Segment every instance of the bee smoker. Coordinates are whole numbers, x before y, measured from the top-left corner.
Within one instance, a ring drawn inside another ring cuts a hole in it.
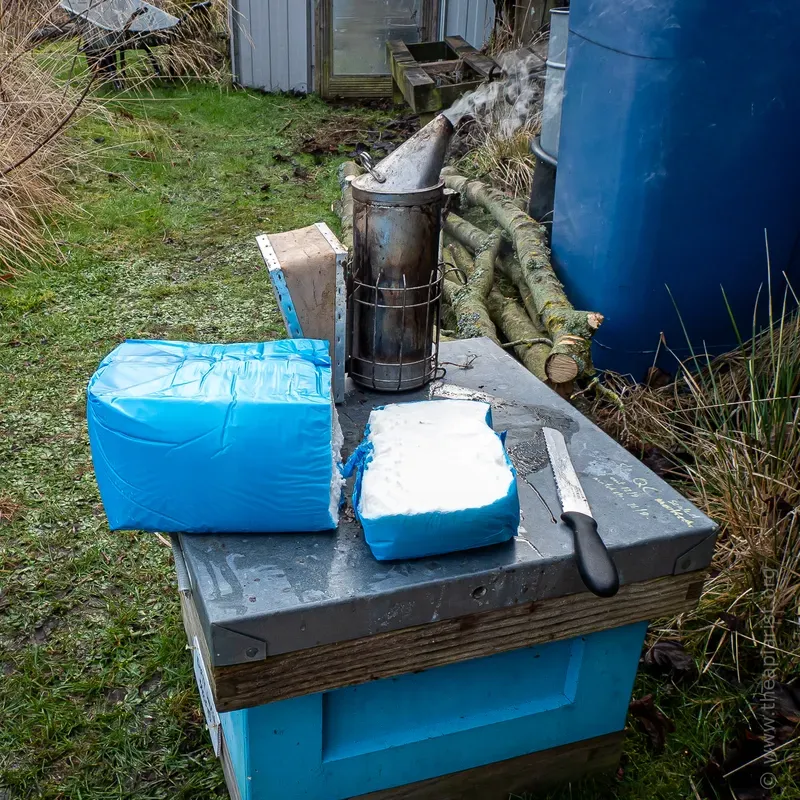
[[[366,156],[362,160],[368,171],[353,181],[353,259],[349,276],[350,376],[356,384],[379,391],[404,391],[424,386],[435,376],[438,366],[438,338],[443,275],[439,260],[439,241],[444,190],[440,175],[453,126],[444,115],[440,115],[376,165]]]

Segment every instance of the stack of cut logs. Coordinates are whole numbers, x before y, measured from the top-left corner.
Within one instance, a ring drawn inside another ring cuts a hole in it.
[[[444,286],[443,326],[459,338],[486,336],[513,352],[533,374],[552,385],[567,389],[575,380],[592,374],[591,338],[604,319],[601,314],[573,309],[552,267],[544,229],[521,209],[517,202],[484,183],[458,175],[452,168],[445,168],[441,173],[446,187],[456,192],[467,215],[475,211],[481,218],[482,226],[475,225],[453,212],[446,213],[444,224],[444,261],[456,267],[447,271]],[[345,162],[339,172],[342,196],[338,209],[342,222],[342,243],[351,250],[353,205],[350,183],[362,170],[352,162]]]

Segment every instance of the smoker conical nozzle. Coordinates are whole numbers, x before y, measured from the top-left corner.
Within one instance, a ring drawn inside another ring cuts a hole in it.
[[[354,180],[353,186],[364,191],[383,193],[394,193],[419,190],[435,186],[440,183],[440,173],[444,163],[447,148],[454,129],[452,124],[444,114],[440,114],[399,147],[375,165],[372,170],[385,180],[379,181],[368,172]]]

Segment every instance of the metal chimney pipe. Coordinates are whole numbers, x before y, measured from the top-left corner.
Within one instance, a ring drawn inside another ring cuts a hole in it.
[[[531,150],[536,159],[528,211],[530,216],[545,225],[549,235],[551,231],[554,202],[558,152],[559,146],[569,30],[569,8],[557,8],[550,11],[550,33],[540,136],[532,140]]]
[[[564,87],[569,27],[569,8],[558,8],[551,10],[550,23],[550,31],[543,103],[540,143],[542,150],[556,161],[558,157]]]

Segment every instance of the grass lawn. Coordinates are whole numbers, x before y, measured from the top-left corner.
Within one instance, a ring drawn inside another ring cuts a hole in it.
[[[254,241],[255,233],[290,229],[322,220],[338,227],[330,206],[339,193],[335,170],[344,155],[294,156],[295,142],[343,112],[319,101],[194,87],[188,90],[159,89],[145,99],[128,98],[113,105],[113,123],[87,122],[78,132],[99,154],[100,169],[83,167],[70,179],[68,190],[80,210],[58,222],[64,260],[38,266],[0,289],[0,798],[226,798],[222,774],[207,739],[181,624],[170,551],[152,535],[109,533],[93,476],[84,417],[84,387],[101,358],[125,338],[170,338],[213,342],[264,340],[281,335],[281,325]],[[713,749],[750,722],[745,688],[712,669],[688,689],[679,690],[665,680],[640,676],[634,696],[651,693],[676,726],[661,754],[652,754],[648,738],[634,724],[629,732],[624,770],[606,782],[558,791],[559,798],[694,798],[698,775]],[[800,792],[787,768],[779,770],[782,798],[800,798]],[[347,111],[375,124],[383,112]]]

